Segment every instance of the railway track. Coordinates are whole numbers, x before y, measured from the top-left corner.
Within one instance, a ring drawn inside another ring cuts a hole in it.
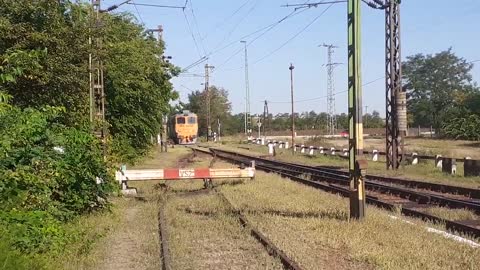
[[[479,190],[438,184],[368,175],[366,183],[367,193],[367,202],[386,209],[393,210],[400,208],[403,215],[412,216],[437,223],[443,223],[448,230],[464,233],[480,239],[480,220],[468,220],[454,221],[429,214],[424,211],[427,207],[438,206],[454,209],[467,209],[477,214],[480,214],[480,203],[478,197]],[[327,168],[308,166],[292,163],[271,160],[235,152],[211,148],[207,150],[198,150],[237,163],[243,163],[248,164],[251,160],[255,160],[257,168],[269,172],[277,173],[294,181],[327,191],[339,194],[348,198],[350,192],[348,186],[349,185],[348,172]]]
[[[172,264],[172,257],[170,254],[168,230],[167,220],[165,217],[165,212],[166,204],[168,204],[168,197],[174,196],[183,197],[191,197],[201,195],[215,195],[219,197],[227,207],[227,208],[232,210],[227,213],[235,216],[238,219],[239,225],[246,229],[252,237],[256,239],[265,249],[268,254],[273,257],[278,258],[282,264],[284,269],[289,270],[302,270],[302,268],[294,261],[290,258],[267,237],[263,234],[243,215],[241,210],[237,209],[231,201],[218,190],[205,189],[191,192],[183,192],[181,193],[168,195],[164,200],[159,211],[159,228],[161,244],[160,253],[162,264],[162,270],[169,270],[173,269]],[[213,213],[202,213],[206,215],[215,214]]]

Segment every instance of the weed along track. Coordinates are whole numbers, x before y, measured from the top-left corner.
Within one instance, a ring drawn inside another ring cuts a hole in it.
[[[416,219],[408,220],[397,212],[389,212],[376,207],[368,206],[368,216],[361,222],[349,219],[348,201],[339,195],[345,190],[342,185],[317,181],[303,173],[281,172],[280,167],[271,167],[257,159],[255,179],[213,179],[213,185],[206,189],[202,180],[167,181],[160,187],[158,216],[159,248],[161,269],[363,269],[475,269],[480,257],[480,248],[472,248],[469,244],[458,242],[430,232],[425,226],[442,228]],[[183,148],[181,157],[177,157],[175,164],[186,169],[208,167],[215,170],[239,168],[238,163],[249,164],[250,158],[241,158],[218,151],[214,154],[207,150],[193,149],[192,155]],[[336,194],[318,191],[319,184]],[[369,196],[368,200],[383,201],[384,198],[373,198]],[[286,176],[297,181],[284,181]],[[234,164],[222,161],[227,158]]]
[[[436,223],[444,224],[448,230],[459,232],[478,238],[480,237],[480,221],[477,214],[480,213],[480,204],[476,198],[464,197],[462,199],[454,198],[448,193],[441,195],[431,194],[376,182],[367,182],[366,186],[369,191],[367,195],[367,202],[374,205],[391,210],[396,210],[400,205],[400,210],[404,215],[418,217],[422,219]],[[277,173],[298,182],[344,196],[349,196],[349,189],[344,187],[349,183],[344,173],[334,170],[323,170],[317,167],[306,166],[290,163],[275,161],[218,149],[210,149],[216,156],[222,158],[238,163],[244,163],[250,160],[256,160],[256,167],[265,171]],[[476,194],[477,191],[472,189],[469,194]]]
[[[161,250],[163,260],[162,269],[301,269],[268,239],[249,223],[247,219],[234,209],[228,200],[219,192],[212,190],[208,192],[187,192],[168,195],[159,214],[159,218],[162,244]]]

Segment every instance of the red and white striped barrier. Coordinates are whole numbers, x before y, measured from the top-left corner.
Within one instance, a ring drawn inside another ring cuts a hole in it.
[[[255,178],[255,167],[248,167],[244,169],[234,168],[228,168],[224,169],[218,168],[207,168],[185,169],[165,169],[143,170],[125,170],[116,172],[116,180],[122,185],[122,190],[127,189],[127,181],[137,181],[160,180],[185,180],[189,179],[196,180],[212,179],[243,178]]]

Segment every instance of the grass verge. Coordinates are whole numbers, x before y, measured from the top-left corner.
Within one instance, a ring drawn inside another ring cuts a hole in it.
[[[248,218],[291,257],[307,269],[331,269],[333,264],[337,265],[336,269],[349,269],[354,267],[384,269],[475,269],[480,263],[480,250],[427,232],[422,226],[431,225],[412,218],[417,227],[387,217],[394,214],[371,206],[367,207],[367,218],[361,222],[348,220],[348,200],[343,198],[292,182],[275,175],[258,172],[256,180],[242,185],[221,187],[222,192],[239,208],[249,213]],[[312,216],[308,213],[321,213],[322,216]],[[297,217],[299,213],[305,215],[301,218]],[[333,255],[338,260],[331,261]]]
[[[166,210],[173,269],[284,269],[278,259],[273,259],[255,239],[249,235],[247,230],[241,227],[237,218],[229,213],[230,211],[215,193],[208,195],[198,195],[194,197],[173,198],[168,201]]]
[[[397,171],[386,171],[384,161],[376,162],[368,161],[368,173],[371,174],[410,179],[415,180],[442,184],[462,186],[472,188],[480,188],[480,177],[463,177],[463,165],[457,166],[457,175],[449,175],[442,173],[440,169],[434,167],[433,161],[423,161],[416,165],[405,166]],[[276,159],[281,161],[294,162],[315,166],[334,166],[344,168],[348,168],[348,164],[347,160],[339,157],[325,156],[319,155],[317,151],[315,156],[304,155],[299,152],[293,156],[290,150],[284,149],[277,149]],[[268,147],[255,145],[248,145],[250,150],[242,149],[237,146],[245,147],[247,145],[233,144],[228,145],[214,145],[212,146],[247,154],[253,154],[268,155]]]

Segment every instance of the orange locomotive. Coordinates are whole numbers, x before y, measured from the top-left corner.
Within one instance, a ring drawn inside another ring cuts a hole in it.
[[[197,142],[198,132],[198,119],[197,115],[188,111],[183,111],[183,113],[174,115],[171,119],[170,132],[170,137],[178,144],[194,144]]]

